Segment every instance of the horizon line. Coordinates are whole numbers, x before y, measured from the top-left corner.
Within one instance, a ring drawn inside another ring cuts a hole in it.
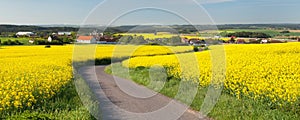
[[[6,23],[0,23],[0,25],[6,25],[23,26],[41,26],[39,27],[46,26],[56,26],[54,25],[59,26],[80,26],[78,27],[83,26],[97,26],[102,27],[100,26],[105,26],[107,25],[95,24],[87,24],[83,25],[79,24],[22,24]],[[290,24],[300,24],[300,23],[223,23],[221,24],[196,24],[192,26],[205,25],[268,25],[272,24],[276,25],[277,24],[277,25]],[[170,25],[164,24],[166,25],[162,24],[140,24],[142,25],[136,24],[124,24],[122,25],[111,25],[111,27],[129,26],[177,26],[192,25],[190,24],[168,24]]]

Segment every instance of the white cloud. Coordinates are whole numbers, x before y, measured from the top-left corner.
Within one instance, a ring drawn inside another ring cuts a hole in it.
[[[213,4],[218,3],[231,2],[236,1],[234,0],[195,0],[197,1],[201,4]]]

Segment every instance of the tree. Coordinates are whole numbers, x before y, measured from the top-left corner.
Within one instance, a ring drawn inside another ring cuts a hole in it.
[[[290,31],[286,30],[282,31],[279,33],[290,33]]]
[[[143,36],[136,36],[134,37],[133,38],[129,43],[132,44],[139,45],[147,43],[147,40],[146,42]]]
[[[76,39],[76,37],[77,33],[75,32],[71,32],[71,35],[72,39]]]
[[[171,39],[169,41],[170,43],[168,44],[175,45],[182,43],[181,42],[181,38],[178,36],[174,36],[168,39]]]
[[[137,44],[144,44],[148,42],[146,40],[145,42],[144,36],[138,36],[137,39]]]
[[[70,39],[67,37],[63,37],[63,43],[70,43]]]
[[[119,39],[119,43],[122,44],[128,44],[131,40],[132,42],[133,37],[131,36],[123,36]]]
[[[242,37],[251,38],[270,38],[271,36],[265,33],[259,32],[246,32],[245,31],[241,32],[229,33],[225,36],[231,37],[230,36]]]
[[[221,36],[227,36],[228,32],[227,34],[227,31],[223,31],[225,32],[221,32],[220,35]]]
[[[233,36],[231,37],[229,42],[231,43],[235,43],[235,40]]]
[[[7,41],[7,45],[12,45],[12,42],[9,38]]]

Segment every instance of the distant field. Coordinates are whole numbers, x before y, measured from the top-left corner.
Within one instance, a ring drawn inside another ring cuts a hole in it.
[[[26,45],[30,43],[29,42],[30,38],[20,38],[6,37],[0,37],[1,42],[3,43],[5,41],[11,40],[12,41],[16,41],[17,40],[22,43]]]
[[[229,29],[225,30],[209,30],[201,31],[198,33],[188,34],[184,34],[180,35],[180,37],[190,39],[199,39],[201,40],[207,38],[214,38],[214,36],[216,36],[220,35],[220,33],[224,32],[228,33],[243,32],[243,31],[248,32],[261,32],[269,35],[273,37],[274,38],[289,38],[289,36],[300,36],[300,30],[289,30],[290,33],[280,33],[284,30],[276,30],[258,29]],[[146,39],[151,39],[149,40],[160,38],[170,38],[174,36],[178,36],[178,34],[173,34],[166,32],[160,32],[156,34],[152,33],[126,33],[114,34],[117,35],[125,35],[138,36],[142,36]],[[219,39],[222,40],[227,41],[231,39],[228,37],[227,37],[224,36]],[[248,41],[248,39],[244,39],[247,41]]]
[[[16,41],[17,40],[25,45],[29,45],[29,43],[30,45],[29,40],[33,38],[28,38],[28,37],[21,38],[7,37],[0,37],[1,42],[3,43],[5,41],[11,40],[12,41]],[[43,40],[45,39],[39,38],[34,38],[36,40]]]
[[[163,33],[159,33],[155,35],[154,33],[123,33],[119,35],[125,35],[138,36],[142,36],[146,39],[150,39],[151,41],[151,39],[164,38],[170,38],[176,36],[178,36],[178,34],[174,34],[162,32]],[[195,35],[182,35],[179,37],[184,37],[188,39],[204,39],[204,37],[202,37]]]
[[[284,30],[274,30],[258,29],[229,29],[227,30],[220,30],[218,31],[219,33],[224,32],[230,33],[239,32],[245,31],[246,32],[260,32],[268,34],[272,36],[272,37],[279,36],[300,36],[300,30],[290,30],[289,29],[290,33],[279,33]]]
[[[204,39],[210,37],[214,38],[212,37],[219,35],[223,32],[230,33],[241,32],[245,31],[246,32],[261,32],[269,35],[273,37],[274,38],[283,37],[287,38],[290,36],[300,36],[300,30],[289,30],[290,33],[280,33],[285,30],[277,30],[259,29],[227,29],[225,30],[209,30],[199,31],[199,33],[194,33],[190,35],[186,34],[185,35],[181,35],[180,37],[184,37],[190,39]],[[160,32],[162,33],[157,33],[156,35],[153,33],[122,33],[119,35],[125,35],[140,36],[144,36],[145,39],[149,39],[166,38],[170,38],[174,36],[178,36],[177,34],[173,34],[166,32]],[[224,40],[226,41],[230,39],[224,36],[223,37],[219,39]],[[120,34],[116,34],[114,35],[118,35]]]
[[[289,30],[290,32],[299,33],[300,33],[300,30]]]
[[[174,36],[179,36],[177,34],[163,33],[159,34],[161,33],[156,34],[156,35],[153,33],[123,33],[119,35],[125,35],[138,36],[142,36],[146,39],[150,39],[165,38],[170,38]]]

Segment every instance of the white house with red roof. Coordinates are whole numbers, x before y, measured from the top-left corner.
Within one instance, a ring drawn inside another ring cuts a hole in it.
[[[93,36],[78,36],[77,40],[75,41],[78,43],[87,43],[92,44],[96,43],[96,38]]]

